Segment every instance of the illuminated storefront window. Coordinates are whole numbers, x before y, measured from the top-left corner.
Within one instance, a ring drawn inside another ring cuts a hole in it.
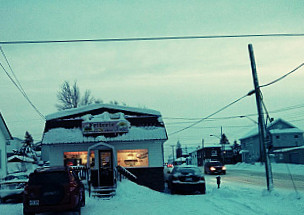
[[[125,167],[147,167],[149,166],[148,157],[148,150],[146,149],[136,149],[134,150],[118,150],[117,153],[117,161],[118,165]]]
[[[87,164],[87,156],[88,152],[86,151],[81,151],[79,152],[64,152],[64,165],[67,166],[86,166]],[[95,158],[94,151],[91,152],[90,160],[91,166],[94,166]]]

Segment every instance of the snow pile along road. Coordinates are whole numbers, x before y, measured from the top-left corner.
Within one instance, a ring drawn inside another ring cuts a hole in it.
[[[146,214],[157,215],[196,214],[217,214],[221,215],[244,214],[248,215],[261,214],[280,214],[284,215],[289,214],[302,214],[304,210],[304,198],[298,199],[299,196],[294,193],[281,193],[274,191],[270,194],[265,189],[231,187],[231,185],[218,189],[214,183],[207,184],[207,195],[173,195],[157,192],[135,184],[129,181],[124,181],[119,184],[116,196],[110,200],[90,199],[83,210],[83,214],[100,214],[103,210],[109,215],[123,214],[138,215]]]

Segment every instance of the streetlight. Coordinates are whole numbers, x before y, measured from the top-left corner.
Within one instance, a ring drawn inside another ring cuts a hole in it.
[[[247,116],[238,116],[241,118],[246,118],[255,123],[256,124],[258,124],[258,122],[254,120]]]
[[[217,135],[210,134],[210,136],[216,137],[216,138],[220,139],[222,138]]]

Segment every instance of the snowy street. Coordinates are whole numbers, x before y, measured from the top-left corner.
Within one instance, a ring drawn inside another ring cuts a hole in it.
[[[137,185],[127,180],[122,181],[118,184],[117,195],[109,200],[104,200],[96,198],[92,198],[86,197],[86,205],[82,210],[82,214],[101,214],[105,213],[109,215],[119,215],[124,214],[129,215],[142,215],[140,214],[155,215],[198,214],[238,215],[244,214],[249,215],[261,214],[262,215],[270,215],[274,214],[278,215],[295,214],[302,214],[304,210],[304,193],[302,189],[297,193],[293,190],[276,188],[269,194],[264,185],[260,186],[252,185],[237,181],[230,181],[226,180],[224,175],[221,188],[217,190],[215,176],[206,176],[207,191],[206,195],[173,195],[166,193],[160,193],[145,187]],[[258,164],[249,166],[241,164],[239,165],[228,166],[227,170],[231,169],[231,173],[227,172],[227,176],[232,175],[232,169],[241,171],[245,169],[250,170],[252,174],[263,173],[263,167]],[[22,204],[1,204],[0,209],[3,214],[22,214]],[[275,165],[273,169],[277,173],[282,173],[286,172],[283,165]],[[295,172],[302,171],[301,175],[303,176],[303,165],[291,165],[292,168]],[[68,215],[73,213],[64,213]]]

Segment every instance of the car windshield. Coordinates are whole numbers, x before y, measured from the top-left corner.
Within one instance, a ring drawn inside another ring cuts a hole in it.
[[[200,174],[200,169],[196,168],[192,168],[180,167],[176,167],[174,171],[176,173],[178,172],[184,174],[190,174],[188,173],[195,174]]]
[[[208,164],[211,166],[221,166],[223,165],[219,162],[212,162]]]
[[[29,185],[37,185],[42,184],[63,183],[68,183],[69,181],[69,177],[67,173],[65,172],[46,172],[42,173],[34,174],[30,175]]]

